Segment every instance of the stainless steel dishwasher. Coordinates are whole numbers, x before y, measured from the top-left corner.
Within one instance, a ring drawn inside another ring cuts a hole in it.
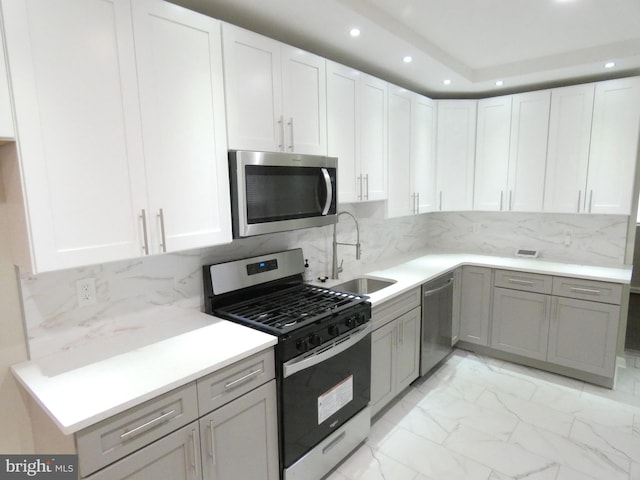
[[[426,374],[452,351],[452,317],[453,295],[453,271],[422,285],[422,316],[421,353],[420,376]]]

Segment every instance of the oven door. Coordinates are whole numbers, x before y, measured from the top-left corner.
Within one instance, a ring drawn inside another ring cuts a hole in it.
[[[312,351],[286,362],[283,366],[283,378],[281,384],[281,407],[283,466],[287,468],[348,420],[369,404],[370,396],[371,360],[371,324],[367,323],[337,338],[329,345],[323,345]]]
[[[233,151],[229,154],[230,167],[234,236],[242,237],[331,224],[336,222],[337,200],[337,158],[327,157],[280,153]]]

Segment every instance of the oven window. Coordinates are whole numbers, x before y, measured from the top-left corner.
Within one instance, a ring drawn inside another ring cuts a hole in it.
[[[245,169],[246,183],[247,223],[252,224],[294,219],[321,215],[327,199],[327,191],[321,168],[247,165]],[[335,187],[335,169],[328,169],[333,182]]]

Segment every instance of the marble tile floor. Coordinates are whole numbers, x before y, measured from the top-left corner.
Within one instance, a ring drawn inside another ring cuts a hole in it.
[[[619,367],[615,390],[610,390],[564,377],[463,351],[457,349],[434,374],[416,382],[404,392],[400,399],[375,417],[368,440],[330,474],[326,480],[522,480],[640,480],[640,354],[627,353],[625,367]]]

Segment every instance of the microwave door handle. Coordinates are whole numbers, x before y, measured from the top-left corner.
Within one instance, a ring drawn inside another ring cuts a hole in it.
[[[333,196],[333,190],[330,176],[328,170],[325,168],[321,168],[324,179],[327,192],[326,202],[322,214],[323,216],[328,214],[332,202]]]

